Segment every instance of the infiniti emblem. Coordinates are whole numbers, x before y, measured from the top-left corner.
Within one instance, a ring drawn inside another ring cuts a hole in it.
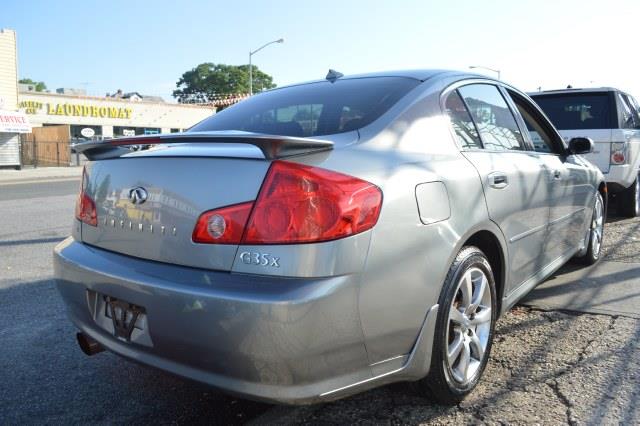
[[[134,204],[142,204],[147,200],[148,196],[148,194],[146,190],[142,187],[138,187],[131,189],[129,192],[129,197],[130,201]]]

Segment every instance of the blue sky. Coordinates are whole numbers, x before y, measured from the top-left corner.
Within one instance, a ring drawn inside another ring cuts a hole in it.
[[[254,56],[254,64],[273,76],[278,85],[324,77],[329,67],[347,74],[381,70],[415,68],[442,68],[467,69],[469,65],[481,65],[500,69],[504,80],[524,90],[549,89],[567,86],[617,86],[640,97],[640,73],[637,69],[640,52],[640,2],[616,0],[604,1],[487,1],[423,1],[415,0],[375,1],[199,1],[55,1],[3,0],[0,28],[14,28],[18,34],[19,75],[45,81],[51,90],[60,87],[86,87],[90,94],[101,95],[119,89],[163,96],[168,100],[181,73],[203,62],[238,64],[248,63],[248,52],[271,40],[284,37],[286,43],[270,46]]]

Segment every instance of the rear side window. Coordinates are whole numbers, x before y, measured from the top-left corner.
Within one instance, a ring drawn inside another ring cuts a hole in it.
[[[469,113],[460,96],[457,91],[452,91],[447,97],[445,103],[446,112],[449,117],[457,139],[461,147],[465,149],[478,149],[482,148],[482,143]]]
[[[381,116],[410,91],[420,84],[419,80],[400,77],[373,77],[375,78],[339,79],[333,83],[325,81],[273,90],[252,97],[220,112],[194,126],[190,131],[209,131],[232,130],[298,137],[309,137],[340,133],[356,130],[369,124]]]
[[[611,119],[612,111],[610,99],[608,93],[586,93],[582,94],[578,93],[574,94],[565,94],[536,96],[532,96],[536,102],[547,115],[558,130],[601,129],[613,128]]]
[[[633,96],[627,95],[627,98],[635,111],[636,111],[636,115],[640,113],[640,107],[637,102]]]
[[[640,119],[638,116],[637,108],[634,106],[632,104],[627,96],[619,93],[617,95],[620,123],[620,128],[635,129],[640,128]]]
[[[478,129],[484,148],[490,150],[523,150],[523,139],[512,112],[509,108],[504,98],[496,86],[485,84],[472,84],[458,89],[467,106]]]

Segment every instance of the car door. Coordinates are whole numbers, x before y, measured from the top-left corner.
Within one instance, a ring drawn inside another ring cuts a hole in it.
[[[447,96],[461,98],[472,118],[473,123],[467,126],[479,140],[479,144],[462,147],[463,155],[471,162],[478,172],[481,179],[490,218],[500,227],[508,244],[509,269],[508,284],[509,292],[533,276],[545,266],[542,254],[545,234],[549,219],[549,198],[546,172],[543,161],[528,152],[521,132],[512,111],[501,92],[496,85],[481,82],[461,86]]]
[[[542,166],[550,200],[549,205],[550,210],[548,227],[543,245],[544,264],[549,264],[566,256],[579,247],[585,235],[586,229],[591,216],[591,207],[595,190],[591,184],[590,171],[584,158],[568,153],[559,134],[538,108],[524,96],[510,89],[505,89],[506,95],[513,105],[525,139],[531,150],[529,155],[538,159]]]

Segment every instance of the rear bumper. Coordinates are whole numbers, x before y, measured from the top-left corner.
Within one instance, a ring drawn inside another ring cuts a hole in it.
[[[54,253],[54,264],[57,286],[67,306],[69,317],[78,328],[111,351],[131,359],[250,398],[282,403],[309,403],[338,398],[385,382],[422,377],[428,369],[431,337],[418,338],[429,350],[417,358],[418,367],[408,368],[413,356],[400,368],[387,372],[372,369],[369,365],[358,312],[357,298],[360,275],[307,279],[287,279],[207,271],[136,259],[91,247],[69,238],[57,246]],[[95,322],[89,304],[92,292],[125,300],[145,308],[152,346],[145,346],[119,340]]]
[[[607,184],[614,184],[609,186],[614,192],[618,192],[631,186],[637,177],[639,172],[639,170],[627,164],[628,165],[611,165],[608,173],[603,173]]]

